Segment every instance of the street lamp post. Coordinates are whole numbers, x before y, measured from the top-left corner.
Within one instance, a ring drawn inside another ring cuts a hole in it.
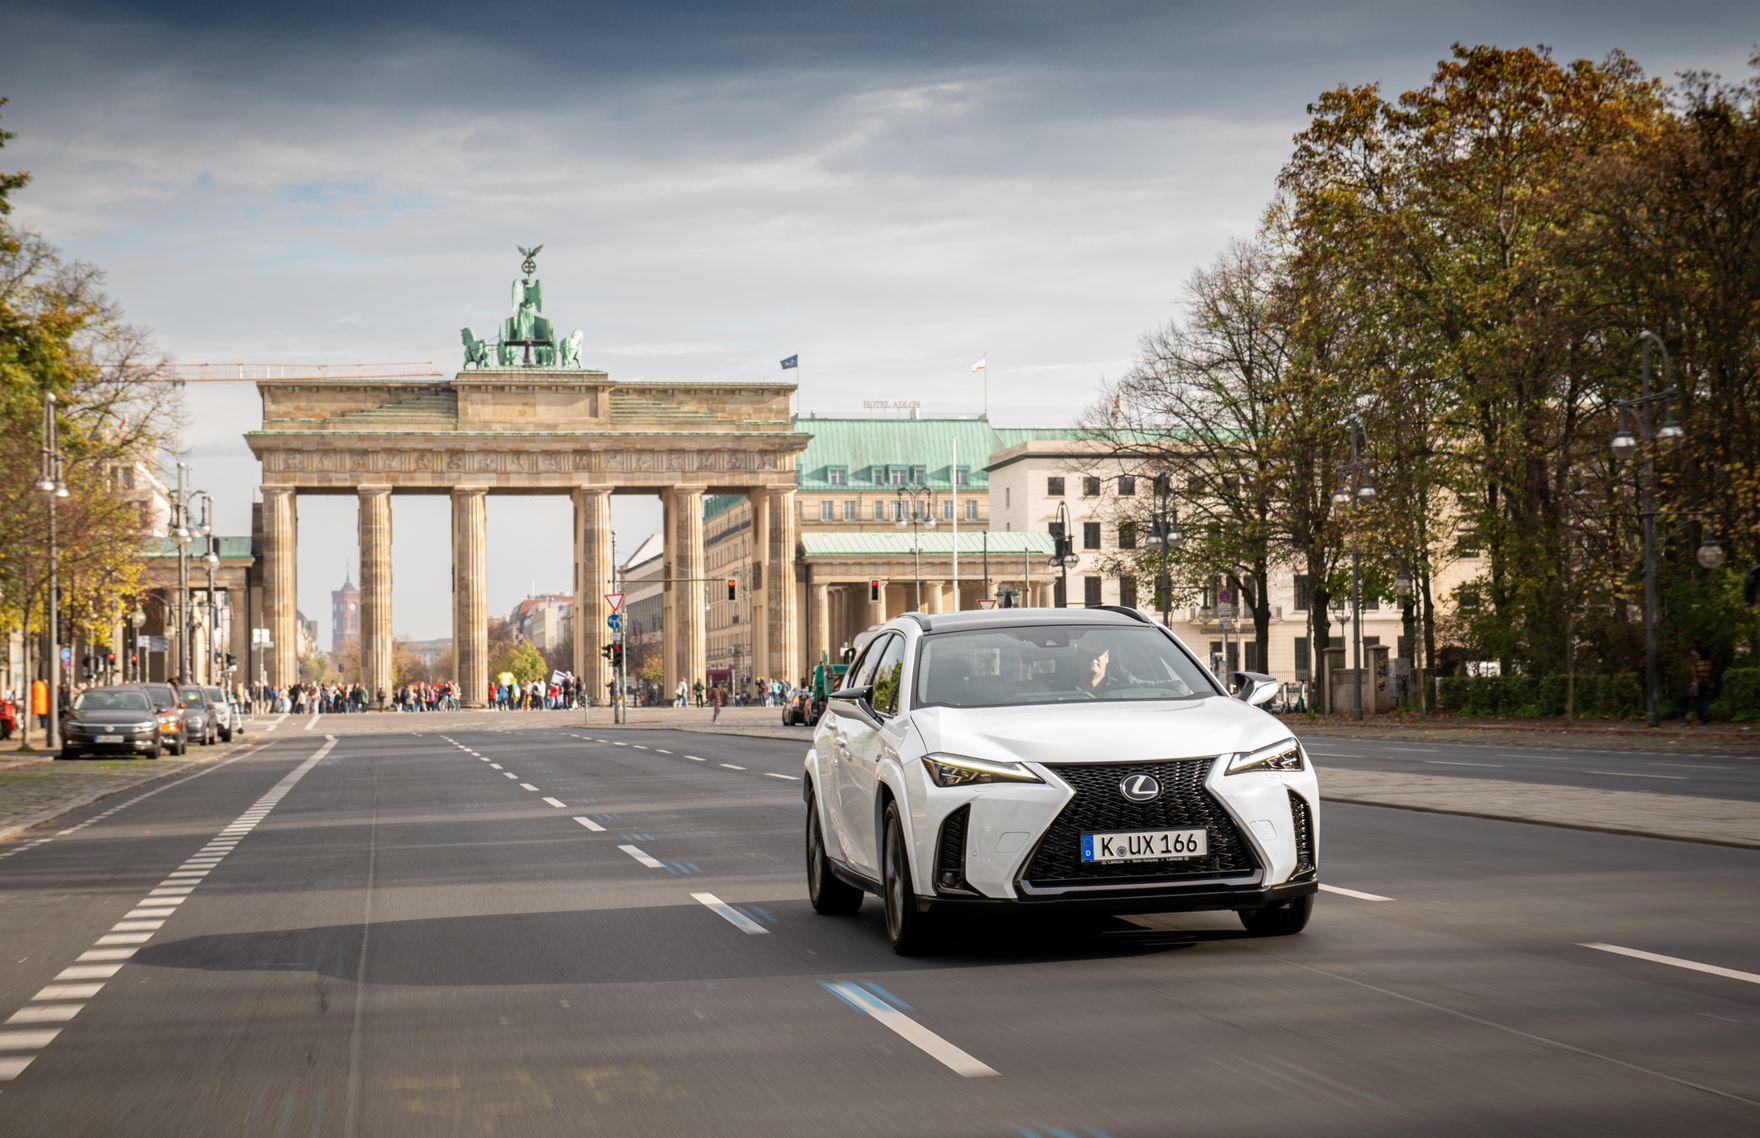
[[[218,538],[211,534],[209,524],[204,520],[203,530],[207,537],[207,550],[203,558],[206,567],[208,622],[208,671],[207,680],[210,685],[218,683],[220,659],[218,648],[219,638],[219,609],[215,587],[215,572],[219,563]]]
[[[915,562],[915,609],[922,611],[921,551],[920,546],[919,525],[932,529],[937,524],[933,514],[934,506],[934,492],[919,480],[912,485],[899,488],[897,492],[898,510],[897,526],[902,529],[906,523],[905,513],[907,505],[909,509],[909,521],[912,531]]]
[[[62,476],[62,456],[60,452],[56,411],[57,397],[51,392],[45,395],[40,473],[36,488],[46,494],[48,507],[48,547],[47,624],[49,650],[47,728],[45,747],[52,750],[60,745],[59,726],[59,705],[61,672],[59,630],[57,501],[68,497],[69,493]]]
[[[1072,525],[1066,502],[1059,502],[1057,509],[1058,534],[1054,542],[1054,551],[1050,562],[1051,568],[1061,571],[1061,587],[1058,607],[1069,607],[1068,570],[1080,562],[1073,550]]]
[[[1164,626],[1170,627],[1171,595],[1171,582],[1168,570],[1169,549],[1182,539],[1178,525],[1177,508],[1171,499],[1171,477],[1164,473],[1156,476],[1154,487],[1156,503],[1151,512],[1151,531],[1145,539],[1148,546],[1159,551],[1159,564],[1156,582],[1157,596]]]
[[[198,532],[205,539],[211,535],[211,499],[205,491],[186,489],[188,463],[179,462],[177,467],[178,483],[172,503],[171,536],[178,548],[179,574],[177,617],[179,683],[193,683],[191,645],[193,624],[192,620],[189,575],[189,553],[191,544]],[[202,506],[198,520],[195,514],[194,505],[199,500]]]
[[[1342,508],[1354,511],[1358,505],[1371,501],[1376,495],[1367,449],[1366,431],[1360,420],[1353,418],[1346,423],[1349,430],[1349,459],[1338,464],[1335,490],[1331,501]],[[1352,698],[1352,719],[1363,719],[1363,650],[1361,610],[1360,545],[1354,524],[1352,530],[1351,608],[1352,640],[1355,673]]]
[[[133,634],[131,650],[129,654],[132,673],[131,679],[137,682],[143,679],[145,674],[141,664],[141,653],[140,649],[141,633],[148,619],[137,597],[137,603],[129,619]]]
[[[1671,357],[1661,339],[1647,329],[1639,332],[1641,367],[1641,389],[1639,397],[1614,401],[1619,411],[1619,427],[1609,444],[1615,458],[1630,458],[1643,444],[1657,443],[1664,449],[1673,449],[1686,435],[1676,416],[1677,389],[1673,381]],[[1655,500],[1655,462],[1653,449],[1644,444],[1640,478],[1640,508],[1642,519],[1642,550],[1644,573],[1644,608],[1646,712],[1649,725],[1659,724],[1659,686],[1658,575],[1654,535],[1656,511]],[[1653,349],[1662,353],[1665,388],[1659,391],[1651,391],[1651,358]],[[1660,427],[1654,424],[1654,408],[1661,403],[1667,415]],[[1635,437],[1630,427],[1635,419],[1638,433]]]

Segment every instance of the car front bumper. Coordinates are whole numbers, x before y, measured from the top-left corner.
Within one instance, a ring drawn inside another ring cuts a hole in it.
[[[121,742],[98,742],[89,737],[77,739],[70,736],[64,743],[64,749],[82,753],[99,754],[130,754],[151,753],[160,746],[157,732],[126,733]]]
[[[1256,873],[1251,880],[1218,880],[1184,883],[1176,887],[1122,890],[1114,893],[1086,893],[1028,900],[946,895],[920,896],[915,900],[919,911],[990,916],[1008,914],[1024,916],[1055,913],[1134,914],[1254,909],[1281,904],[1318,891],[1318,875],[1273,886],[1264,886]]]

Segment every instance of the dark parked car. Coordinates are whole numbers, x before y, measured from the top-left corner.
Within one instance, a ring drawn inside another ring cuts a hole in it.
[[[205,747],[219,742],[219,730],[218,717],[203,687],[196,685],[184,685],[178,690],[186,711],[189,736]]]
[[[148,682],[129,686],[145,693],[153,705],[158,718],[161,744],[175,755],[186,754],[190,736],[190,730],[184,704],[175,687],[169,683],[159,682]]]
[[[805,688],[793,688],[786,694],[782,707],[782,724],[786,726],[793,725],[808,725],[811,721],[809,717],[811,709],[811,692]]]
[[[74,759],[88,753],[137,755],[157,759],[161,752],[159,717],[147,693],[139,688],[106,687],[90,689],[76,695],[63,726],[60,759]]]

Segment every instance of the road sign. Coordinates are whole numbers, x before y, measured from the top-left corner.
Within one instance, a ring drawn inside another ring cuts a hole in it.
[[[166,636],[154,636],[150,635],[144,638],[148,652],[168,652],[170,639]]]
[[[604,595],[605,600],[614,614],[620,610],[626,595],[622,592],[609,593]]]
[[[252,628],[252,641],[253,645],[270,645],[270,630],[265,627]]]
[[[61,660],[64,665],[70,664],[72,659],[71,647],[64,646],[60,648]]]
[[[621,628],[622,624],[622,617],[620,613],[613,612],[606,617],[606,623],[608,628],[612,630],[617,630]]]
[[[980,609],[987,610],[994,609],[997,603],[995,599],[991,598],[983,598],[978,601]]]

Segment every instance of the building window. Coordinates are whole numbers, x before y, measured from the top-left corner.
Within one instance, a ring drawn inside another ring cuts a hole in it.
[[[1005,487],[1005,509],[1011,508],[1011,487]]]
[[[1243,645],[1244,657],[1244,668],[1248,671],[1262,672],[1263,670],[1258,659],[1258,645],[1256,641],[1245,641]]]
[[[963,487],[968,486],[970,481],[969,474],[969,468],[957,468],[955,475],[955,485]]]
[[[1065,479],[1060,476],[1052,476],[1047,478],[1047,495],[1051,497],[1063,497],[1065,493]]]
[[[1084,594],[1084,604],[1088,607],[1099,607],[1102,603],[1102,592],[1103,578],[1096,576],[1087,576],[1083,578]]]
[[[1101,524],[1097,522],[1084,522],[1082,526],[1083,536],[1083,549],[1088,550],[1097,550],[1101,548]]]
[[[979,517],[978,503],[976,499],[968,499],[965,503],[965,520],[970,521],[977,521]]]
[[[1135,477],[1130,475],[1120,475],[1117,480],[1117,492],[1119,496],[1124,497],[1135,496]]]
[[[1127,521],[1119,523],[1118,530],[1118,547],[1123,550],[1136,549],[1137,543],[1136,526],[1134,522]]]
[[[843,519],[847,522],[853,522],[857,520],[858,516],[858,503],[854,500],[845,500],[843,508]]]
[[[886,509],[886,502],[883,500],[877,500],[873,502],[873,520],[879,522],[885,521],[887,516]]]
[[[919,465],[911,467],[911,484],[922,486],[926,484],[926,467]]]
[[[1306,611],[1310,609],[1312,596],[1311,577],[1305,574],[1296,574],[1294,578],[1294,599],[1293,608],[1297,611]]]
[[[908,472],[905,468],[899,468],[888,468],[888,472],[891,484],[895,486],[905,486]]]
[[[954,518],[954,504],[951,499],[943,500],[943,516],[942,520],[951,522]]]
[[[799,510],[801,519],[803,522],[811,520],[811,511],[812,503],[805,499],[799,501]]]
[[[903,501],[895,499],[893,503],[893,510],[892,517],[894,522],[899,522],[905,520],[905,507]]]
[[[1307,682],[1310,678],[1309,638],[1305,636],[1294,637],[1294,677],[1299,682]]]
[[[830,467],[827,471],[827,481],[829,485],[838,486],[847,485],[848,481],[847,469],[843,467]]]
[[[1100,495],[1102,480],[1096,476],[1087,476],[1082,479],[1083,493],[1084,497],[1095,497]]]
[[[820,520],[827,522],[835,520],[835,503],[829,499],[820,500]]]
[[[1119,583],[1119,602],[1121,606],[1135,608],[1138,603],[1138,583],[1134,577],[1121,577]]]

